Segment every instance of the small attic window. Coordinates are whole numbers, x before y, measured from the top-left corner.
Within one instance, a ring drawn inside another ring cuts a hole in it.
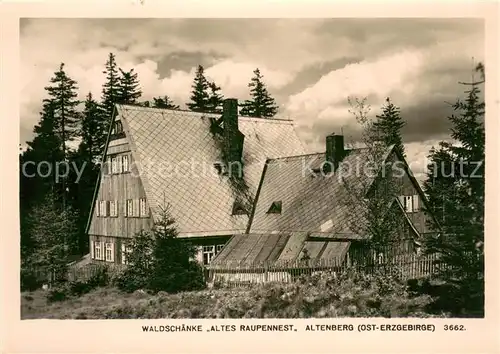
[[[267,214],[281,214],[282,208],[282,202],[280,201],[274,201],[271,205],[267,212]]]
[[[241,202],[236,201],[233,203],[232,214],[233,215],[248,215],[248,213],[244,206],[243,206]]]
[[[220,162],[217,162],[213,164],[213,165],[216,170],[218,175],[226,175],[227,173],[226,169],[224,164]]]
[[[111,139],[117,139],[125,137],[125,134],[123,130],[123,126],[122,122],[118,120],[113,123],[113,128],[111,134]]]

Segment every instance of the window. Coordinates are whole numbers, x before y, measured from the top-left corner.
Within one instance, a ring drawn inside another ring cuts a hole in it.
[[[108,216],[113,217],[117,217],[118,215],[118,206],[116,201],[109,201],[109,205],[110,215]]]
[[[413,211],[415,212],[420,210],[419,205],[419,196],[417,195],[413,195]]]
[[[139,209],[140,217],[146,217],[148,216],[148,212],[146,203],[146,199],[145,198],[141,198],[139,201],[139,205],[140,203]]]
[[[208,265],[211,261],[212,259],[215,255],[215,246],[203,246],[203,263],[204,265]]]
[[[124,172],[128,172],[129,170],[129,159],[128,155],[123,155],[122,158],[122,171]]]
[[[126,216],[131,217],[133,217],[133,201],[132,199],[128,199],[126,202]]]
[[[237,201],[236,200],[233,204],[232,215],[247,215],[248,213],[244,206],[243,206],[241,202]]]
[[[404,196],[404,205],[405,211],[410,212],[414,211],[413,210],[412,205],[412,197],[410,196]]]
[[[118,135],[118,134],[123,133],[123,126],[121,121],[118,120],[114,122],[113,132],[111,133]]]
[[[104,217],[108,216],[107,209],[107,202],[105,201],[100,201],[99,204],[99,212],[100,216]]]
[[[224,248],[225,244],[220,244],[216,246],[216,254],[217,254]]]
[[[112,157],[111,160],[111,174],[117,174],[118,172],[118,168],[117,159],[116,157]]]
[[[281,214],[282,208],[282,202],[280,201],[276,201],[272,203],[272,204],[267,212],[268,214],[272,214],[276,213],[277,214]]]
[[[103,255],[101,247],[101,242],[97,241],[95,241],[94,244],[94,251],[95,259],[100,260],[101,260]]]
[[[105,246],[105,260],[108,262],[114,262],[114,244],[112,243],[106,243]]]
[[[419,196],[417,195],[411,195],[409,196],[403,196],[399,197],[400,201],[403,206],[405,211],[410,213],[419,211]]]

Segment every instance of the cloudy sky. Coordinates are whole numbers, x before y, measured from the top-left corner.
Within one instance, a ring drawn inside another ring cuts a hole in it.
[[[33,126],[38,121],[41,101],[45,96],[44,87],[61,62],[65,63],[68,74],[77,81],[81,99],[90,91],[99,98],[104,77],[102,71],[109,52],[116,53],[118,64],[125,69],[134,68],[138,72],[144,99],[166,94],[182,107],[187,102],[195,68],[199,63],[205,67],[207,76],[222,87],[223,94],[243,100],[248,96],[248,83],[255,68],[259,67],[271,92],[280,106],[280,116],[296,121],[300,136],[311,151],[324,150],[323,139],[329,133],[342,130],[347,140],[356,138],[359,128],[348,110],[347,97],[367,97],[373,115],[378,113],[386,96],[400,107],[407,124],[402,132],[409,160],[416,172],[421,171],[430,146],[449,136],[449,125],[446,118],[451,109],[444,101],[454,101],[465,90],[457,82],[470,80],[473,61],[484,60],[484,24],[482,20],[468,19],[406,19],[161,19],[21,19],[21,143],[31,139]]]

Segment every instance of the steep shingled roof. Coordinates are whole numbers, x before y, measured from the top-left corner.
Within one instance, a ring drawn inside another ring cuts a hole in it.
[[[353,211],[352,206],[348,202],[347,190],[341,177],[345,178],[350,188],[365,188],[371,184],[373,178],[364,173],[358,173],[355,169],[368,161],[368,149],[357,149],[347,150],[339,170],[326,176],[312,172],[320,168],[325,159],[325,154],[321,153],[281,158],[270,160],[267,165],[262,177],[261,186],[257,199],[250,231],[254,233],[266,233],[278,230],[282,231],[307,232],[324,232],[349,234]],[[270,205],[280,200],[282,204],[281,214],[272,214],[268,212]],[[385,153],[386,157],[392,150],[390,146]]]
[[[214,164],[221,159],[221,152],[210,130],[210,118],[218,119],[221,115],[123,105],[117,105],[118,117],[122,122],[135,161],[138,169],[153,216],[157,214],[159,206],[166,202],[172,204],[171,212],[176,221],[180,236],[224,235],[244,232],[248,221],[248,215],[232,215],[235,193],[226,177],[218,175]],[[245,181],[251,195],[255,196],[266,158],[273,158],[304,153],[304,149],[297,136],[292,122],[287,120],[267,119],[239,117],[239,130],[245,135],[243,155]]]

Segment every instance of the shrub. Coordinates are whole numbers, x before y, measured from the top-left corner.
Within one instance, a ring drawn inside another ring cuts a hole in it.
[[[170,217],[168,207],[160,207],[160,217],[155,222],[151,232],[142,231],[135,235],[129,242],[127,247],[130,251],[127,256],[128,264],[127,268],[115,277],[114,282],[120,290],[131,292],[140,289],[145,289],[153,292],[164,291],[172,293],[181,291],[198,290],[205,287],[205,283],[202,268],[193,260],[196,249],[189,243],[184,240],[178,239],[174,220]]]
[[[59,286],[48,290],[46,297],[49,303],[62,301],[67,299],[70,295],[70,289],[66,286],[62,285],[64,286]]]
[[[32,269],[21,268],[20,280],[21,284],[21,291],[33,291],[39,289],[43,285],[43,281],[39,278],[35,271],[31,270]]]

